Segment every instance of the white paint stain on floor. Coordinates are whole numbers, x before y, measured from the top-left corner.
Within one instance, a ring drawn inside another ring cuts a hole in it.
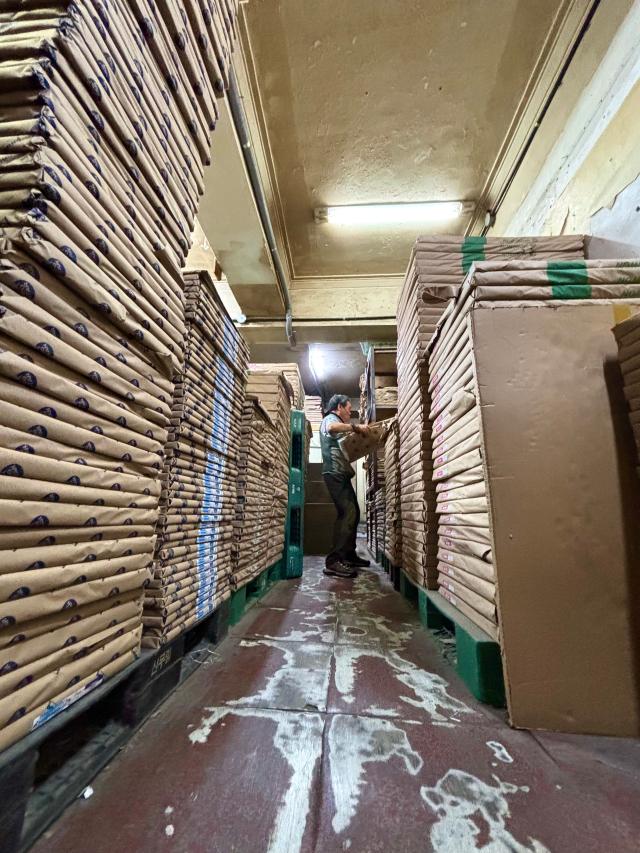
[[[287,633],[281,632],[274,634],[261,631],[250,625],[242,636],[270,639],[291,642],[305,642],[312,641],[324,643],[334,643],[336,638],[337,618],[337,612],[334,604],[329,604],[327,607],[317,612],[309,612],[299,608],[284,609],[286,608],[260,607],[262,613],[285,611],[289,614],[297,615],[299,619],[299,627],[289,629]]]
[[[263,636],[241,640],[240,647],[274,649],[282,653],[281,664],[254,693],[228,702],[226,706],[208,708],[199,725],[188,734],[192,745],[205,744],[215,726],[224,726],[226,717],[270,719],[275,725],[273,745],[291,770],[286,789],[282,792],[267,848],[268,853],[297,853],[301,848],[310,809],[314,775],[322,758],[323,718],[317,711],[326,711],[332,652],[335,660],[334,684],[346,706],[353,705],[360,661],[369,658],[384,662],[398,685],[393,708],[383,707],[384,702],[376,701],[359,715],[335,714],[328,723],[327,744],[330,781],[335,807],[331,825],[336,834],[346,833],[357,814],[367,786],[367,764],[398,762],[410,777],[416,777],[423,768],[423,757],[411,747],[407,726],[458,728],[464,719],[479,713],[449,693],[449,683],[439,675],[421,668],[402,655],[407,643],[420,628],[418,624],[401,623],[367,612],[373,601],[388,593],[380,588],[381,579],[377,573],[361,573],[349,597],[327,592],[321,572],[311,571],[303,577],[298,589],[315,602],[323,601],[325,607],[307,614],[301,608],[299,626],[278,637]],[[506,827],[510,815],[508,797],[527,794],[528,789],[495,779],[492,785],[464,771],[451,769],[431,788],[415,780],[415,793],[436,816],[430,834],[431,848],[439,853],[469,853],[478,849],[488,853],[546,853],[546,848],[534,839],[519,842]],[[513,764],[513,758],[499,741],[485,741],[496,761]],[[489,828],[489,842],[480,841],[479,818]],[[340,625],[338,639],[330,621],[336,619]],[[343,836],[342,849],[347,850],[352,842]]]
[[[501,762],[511,764],[514,760],[504,745],[503,745],[497,741],[487,741],[486,744],[494,754],[494,757]]]
[[[255,706],[270,708],[290,708],[296,710],[311,706],[319,710],[325,710],[329,684],[331,648],[326,645],[315,643],[294,644],[282,639],[241,640],[240,645],[247,648],[256,647],[265,647],[280,650],[284,658],[282,663],[274,674],[268,677],[264,687],[252,694],[229,702],[230,705]]]
[[[313,626],[310,630],[293,629],[286,634],[273,635],[269,634],[255,634],[254,636],[270,640],[277,640],[283,642],[299,642],[299,643],[312,641],[326,643],[332,643],[336,632],[332,629],[320,630],[317,626]]]
[[[415,635],[416,626],[393,623],[389,620],[382,616],[364,615],[360,613],[351,613],[345,614],[341,611],[339,620],[338,639],[338,644],[350,644],[356,642],[369,643],[378,646],[382,645],[393,648],[401,647]]]
[[[477,713],[463,702],[448,693],[448,682],[440,676],[423,669],[402,657],[398,652],[381,650],[371,647],[336,646],[334,650],[335,662],[335,684],[344,702],[348,704],[353,704],[358,661],[363,658],[374,658],[386,662],[397,681],[412,691],[413,695],[403,695],[400,688],[398,698],[407,705],[424,711],[432,722],[450,722],[453,718],[460,719],[458,715],[472,715]],[[391,715],[395,709],[384,709],[385,715]]]
[[[546,847],[537,840],[530,838],[523,844],[514,837],[507,827],[510,811],[507,795],[528,794],[530,788],[501,781],[497,776],[493,777],[495,784],[488,784],[472,774],[456,769],[451,769],[432,787],[424,786],[421,790],[422,799],[437,816],[437,821],[431,826],[430,841],[434,853],[468,853],[479,850],[489,853],[549,853]],[[478,819],[482,820],[488,829],[489,838],[486,843],[479,842],[480,829]]]
[[[389,720],[366,717],[337,715],[332,718],[328,733],[329,761],[335,812],[332,822],[333,830],[339,834],[347,829],[356,813],[363,788],[366,782],[364,766],[368,763],[386,762],[396,757],[402,760],[408,773],[415,776],[424,765],[420,755],[412,749],[406,733]]]
[[[242,708],[216,707],[205,709],[209,712],[201,721],[200,725],[190,733],[189,738],[193,744],[205,744],[214,727],[226,716],[255,717],[273,721],[276,726],[273,744],[289,765],[291,774],[287,788],[282,794],[275,822],[269,838],[266,853],[295,853],[301,848],[309,812],[314,771],[322,753],[322,735],[324,724],[322,717],[318,714],[288,712],[263,708]]]

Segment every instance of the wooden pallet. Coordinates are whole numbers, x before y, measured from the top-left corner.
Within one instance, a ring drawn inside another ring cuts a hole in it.
[[[225,637],[229,624],[229,604],[228,600],[199,623],[172,642],[156,650],[144,649],[138,659],[116,675],[0,754],[0,853],[24,853],[79,795],[99,772],[130,739],[138,728],[185,678],[197,669],[208,651]]]
[[[448,602],[438,592],[424,589],[415,585],[403,570],[395,568],[390,573],[395,585],[397,576],[399,590],[404,597],[418,607],[422,624],[430,630],[434,631],[446,628],[454,635],[456,644],[457,672],[472,694],[481,702],[497,707],[505,707],[506,699],[500,645]]]

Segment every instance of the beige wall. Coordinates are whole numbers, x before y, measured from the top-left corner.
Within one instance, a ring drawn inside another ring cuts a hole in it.
[[[609,0],[601,4],[524,162],[501,207],[492,234],[552,234],[585,232],[629,243],[640,243],[640,181],[636,180],[640,172],[640,55],[638,48],[640,33],[640,0]]]

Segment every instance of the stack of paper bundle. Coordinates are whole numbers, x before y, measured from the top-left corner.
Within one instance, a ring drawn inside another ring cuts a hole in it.
[[[375,496],[376,528],[376,548],[381,551],[384,551],[384,544],[386,532],[385,507],[385,493],[386,477],[385,460],[384,443],[382,443],[375,449],[375,465],[376,487]]]
[[[386,548],[386,519],[385,490],[384,485],[375,493],[374,503],[375,521],[375,536],[376,556],[380,553],[384,553]]]
[[[418,239],[413,248],[398,307],[398,420],[399,424],[402,525],[402,568],[420,586],[434,586],[436,579],[435,493],[431,482],[432,464],[431,434],[428,419],[431,403],[429,398],[427,365],[424,358],[428,343],[449,300],[455,296],[472,263],[483,259],[520,258],[542,256],[549,259],[581,258],[584,253],[582,236],[551,238],[497,238],[423,237]]]
[[[610,330],[614,317],[640,308],[640,258],[629,261],[595,260],[562,262],[528,261],[480,263],[473,269],[454,304],[449,306],[429,351],[434,445],[433,479],[438,492],[439,593],[502,646],[511,721],[516,726],[612,734],[637,734],[640,729],[637,668],[636,600],[628,583],[640,561],[640,528],[637,523],[640,484],[632,472],[632,450],[621,438],[627,425],[627,408],[615,367],[616,347]],[[623,335],[624,345],[633,347],[632,339]]]
[[[384,553],[393,566],[399,566],[401,549],[400,502],[399,455],[398,424],[396,419],[388,434],[384,446],[385,494],[385,532]]]
[[[171,410],[172,375],[181,362],[184,327],[180,266],[186,255],[216,115],[215,94],[224,88],[232,33],[222,22],[234,9],[214,3],[206,23],[196,4],[149,3],[142,0],[72,3],[54,1],[48,6],[13,4],[0,13],[3,37],[1,56],[0,177],[1,399],[0,550],[2,554],[0,640],[0,749],[21,737],[132,661],[140,648],[143,585],[149,581],[164,447]]]
[[[310,424],[314,436],[318,435],[323,416],[322,401],[320,397],[306,395],[304,409],[307,420]]]
[[[306,396],[304,409],[309,429],[311,433],[309,439],[309,452],[308,459],[310,463],[320,464],[321,460],[320,437],[319,430],[323,418],[322,401],[320,397],[314,396]]]
[[[483,404],[496,405],[488,390],[480,386],[477,361],[483,355],[484,335],[498,334],[501,322],[507,323],[525,306],[566,308],[569,302],[584,308],[606,300],[640,298],[640,261],[625,265],[620,262],[604,260],[575,262],[516,261],[478,263],[472,270],[455,302],[450,305],[429,348],[429,362],[433,451],[433,479],[436,489],[436,510],[438,522],[438,591],[492,637],[497,637],[496,579],[493,555],[489,486],[493,475],[501,475],[481,445],[487,421],[483,416]],[[528,483],[512,482],[513,499],[523,501],[528,491]],[[479,312],[497,308],[490,333],[486,320],[482,326],[477,319]],[[503,412],[504,417],[515,417],[516,413]],[[580,393],[579,382],[574,393]]]
[[[363,424],[367,423],[368,419],[368,400],[366,378],[366,374],[361,374],[359,381],[360,394],[359,403],[359,422]]]
[[[275,428],[275,445],[273,449],[271,475],[270,479],[271,499],[269,517],[269,545],[267,554],[268,566],[272,565],[279,560],[284,550],[285,530],[288,501],[289,474],[290,416],[293,391],[283,372],[274,368],[274,364],[250,369],[246,393],[256,396],[271,419]]]
[[[370,550],[375,554],[377,549],[382,549],[381,543],[385,535],[384,504],[385,473],[384,468],[384,445],[381,445],[364,457],[365,484],[366,490],[366,516],[367,540]]]
[[[276,428],[270,416],[254,395],[247,394],[243,409],[237,486],[237,497],[233,560],[233,583],[236,588],[243,586],[250,580],[272,565],[275,560],[271,560],[271,535],[273,492],[273,484],[275,476],[274,463],[277,439]]]
[[[618,345],[619,359],[624,381],[625,393],[629,406],[631,424],[639,459],[640,459],[640,314],[636,314],[615,326],[613,331]],[[640,466],[638,472],[640,476]]]
[[[297,363],[249,363],[249,370],[257,372],[264,372],[281,373],[286,378],[290,385],[292,390],[292,408],[299,410],[305,410],[305,394],[299,367]]]
[[[390,408],[397,407],[398,397],[398,389],[394,386],[386,386],[382,387],[376,388],[375,395],[375,402],[377,407],[382,407],[386,409]]]
[[[185,274],[187,333],[185,339],[185,363],[175,388],[166,463],[162,479],[162,493],[153,581],[145,598],[143,645],[155,647],[170,640],[212,612],[231,592],[231,556],[236,506],[236,485],[241,423],[248,349],[226,312],[209,275],[203,272]]]

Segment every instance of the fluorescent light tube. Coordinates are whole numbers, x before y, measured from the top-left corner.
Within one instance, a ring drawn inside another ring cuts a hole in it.
[[[316,345],[311,344],[309,347],[309,365],[316,380],[323,380],[325,373],[325,360],[322,348]]]
[[[351,225],[402,224],[447,221],[458,217],[463,213],[465,206],[463,202],[455,201],[437,202],[343,205],[316,209],[315,221],[325,221],[331,224]]]

